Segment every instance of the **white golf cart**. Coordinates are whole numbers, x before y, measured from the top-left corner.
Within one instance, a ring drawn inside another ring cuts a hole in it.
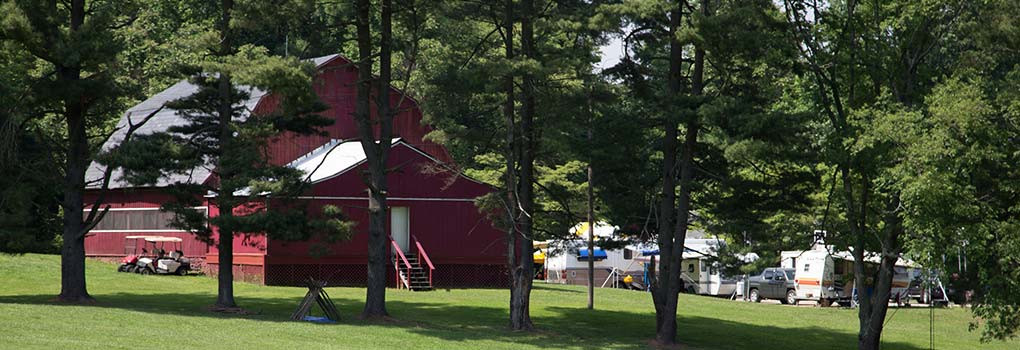
[[[154,236],[125,236],[127,242],[126,246],[133,246],[137,251],[140,247],[141,251],[136,261],[133,268],[125,268],[125,270],[143,274],[169,274],[186,275],[191,269],[190,260],[184,257],[181,248],[183,239],[176,237]]]

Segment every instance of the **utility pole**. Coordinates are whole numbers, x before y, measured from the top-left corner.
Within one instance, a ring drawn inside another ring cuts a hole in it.
[[[587,179],[588,183],[587,190],[587,218],[589,231],[588,235],[588,309],[594,309],[594,248],[594,228],[595,224],[594,219],[593,174],[591,148],[589,148],[589,153],[587,171]],[[593,119],[591,107],[591,94],[589,85],[589,91],[587,100],[589,116],[587,135],[589,146],[593,141],[593,127],[592,123]]]
[[[593,309],[594,307],[594,252],[594,228],[595,224],[593,221],[594,217],[593,200],[593,194],[592,183],[593,171],[590,162],[587,169],[588,171],[588,191],[587,195],[588,205],[588,212],[587,216],[589,230],[588,235],[588,309]]]

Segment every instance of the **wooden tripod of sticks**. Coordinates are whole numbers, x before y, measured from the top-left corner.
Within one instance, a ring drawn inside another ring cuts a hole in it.
[[[327,318],[333,321],[340,321],[339,313],[334,304],[324,289],[326,285],[326,281],[317,281],[310,278],[305,282],[309,290],[299,305],[298,309],[291,315],[290,319],[299,321],[304,319],[310,311],[313,303],[317,303]]]

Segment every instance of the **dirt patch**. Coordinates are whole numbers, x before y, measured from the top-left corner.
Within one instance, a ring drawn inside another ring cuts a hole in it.
[[[237,307],[224,307],[212,305],[207,307],[207,310],[211,312],[240,315],[256,315],[260,312],[256,312]]]
[[[660,343],[654,339],[650,339],[645,342],[649,347],[653,349],[668,350],[701,350],[703,349],[691,346],[682,343],[678,343],[669,345],[664,345]]]

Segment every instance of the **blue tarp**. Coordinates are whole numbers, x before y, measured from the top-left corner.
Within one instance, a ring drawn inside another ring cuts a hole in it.
[[[657,255],[659,254],[659,250],[657,249],[653,249],[655,250],[642,250],[641,252],[642,256],[646,256]]]
[[[607,255],[605,251],[601,249],[594,249],[594,259],[597,261],[606,259]],[[588,249],[579,249],[578,256],[578,260],[588,260]]]
[[[309,316],[311,315],[303,317],[304,322],[305,321],[317,323],[336,323],[336,321],[333,321],[327,317]]]

